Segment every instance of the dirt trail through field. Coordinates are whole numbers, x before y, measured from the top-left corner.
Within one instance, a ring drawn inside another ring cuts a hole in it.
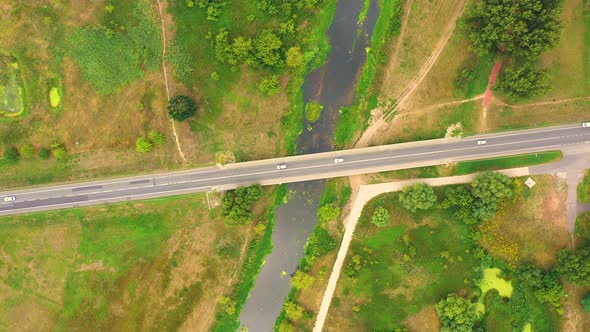
[[[484,129],[487,128],[487,110],[489,105],[493,98],[492,88],[494,85],[497,79],[502,66],[502,61],[498,60],[494,65],[490,74],[487,85],[482,102],[482,116],[480,119],[480,125],[482,130],[486,130]]]
[[[168,80],[167,71],[165,60],[166,56],[166,47],[167,43],[166,36],[164,21],[160,0],[157,0],[158,9],[159,13],[162,33],[162,68],[164,76],[165,84],[166,88],[167,100],[171,99],[170,98],[170,92]],[[171,119],[173,134],[178,152],[182,160],[186,162],[187,160],[181,148],[178,136],[176,129],[174,120]]]
[[[458,4],[457,8],[451,17],[445,31],[439,40],[430,56],[422,66],[416,77],[412,80],[400,95],[398,96],[396,105],[390,112],[372,112],[373,114],[368,127],[355,145],[355,147],[366,147],[374,135],[388,127],[388,119],[398,111],[404,108],[409,98],[416,90],[433,67],[453,33],[457,21],[464,11],[466,0],[461,0]]]

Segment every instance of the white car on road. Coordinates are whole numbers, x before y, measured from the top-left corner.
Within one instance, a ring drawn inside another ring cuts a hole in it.
[[[335,158],[334,161],[335,165],[336,164],[344,162],[344,159],[342,158]]]
[[[287,167],[287,165],[285,164],[280,164],[275,167],[279,170],[286,169]]]
[[[477,145],[484,145],[488,142],[485,140],[478,140],[477,143]]]
[[[586,128],[590,128],[590,121],[585,121],[581,123],[581,127]]]
[[[5,197],[4,198],[4,202],[10,202],[15,201],[16,197],[14,196],[7,196]]]

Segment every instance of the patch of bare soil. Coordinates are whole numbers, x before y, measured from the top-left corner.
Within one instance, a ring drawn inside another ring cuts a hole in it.
[[[88,264],[86,264],[82,263],[80,267],[76,272],[91,271],[101,271],[105,269],[105,267],[103,264],[102,260],[100,260],[100,261]]]
[[[414,315],[407,317],[404,323],[410,331],[415,331],[426,332],[431,331],[435,332],[440,330],[440,324],[434,305],[424,307],[421,311]]]

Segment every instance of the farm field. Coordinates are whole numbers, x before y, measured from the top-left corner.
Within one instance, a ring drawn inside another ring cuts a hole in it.
[[[558,331],[567,321],[556,310],[536,298],[534,287],[521,271],[523,267],[531,264],[545,270],[555,264],[557,251],[570,245],[565,225],[565,191],[557,178],[550,176],[534,176],[537,186],[532,189],[523,186],[515,197],[500,204],[495,216],[477,226],[471,226],[459,221],[453,208],[439,208],[445,197],[446,187],[434,187],[439,202],[431,209],[409,212],[398,203],[399,193],[384,194],[373,199],[365,206],[345,261],[324,329],[328,331],[348,330],[353,331],[407,329],[411,331],[437,331],[441,326],[436,310],[437,303],[452,292],[473,302],[479,311],[476,325],[491,331],[515,330]],[[385,208],[389,214],[385,226],[377,227],[370,221],[377,208]],[[573,305],[579,313],[580,304],[568,300],[567,305]],[[551,238],[542,235],[551,233]]]
[[[264,198],[253,207],[253,217],[257,222],[257,232],[254,224],[226,226],[220,207],[209,211],[205,195],[199,194],[63,211],[0,218],[2,253],[0,260],[0,303],[0,328],[4,330],[64,330],[79,329],[87,331],[121,330],[172,330],[209,331],[215,323],[218,312],[235,311],[234,289],[241,280],[245,261],[254,259],[253,251],[265,232],[264,227],[273,195],[271,189],[264,191]]]

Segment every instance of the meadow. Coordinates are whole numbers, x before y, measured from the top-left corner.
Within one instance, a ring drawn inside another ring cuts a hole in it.
[[[209,331],[215,323],[218,312],[225,312],[236,306],[234,289],[245,280],[241,271],[244,266],[258,270],[262,256],[255,259],[255,249],[263,242],[264,232],[254,230],[257,224],[259,229],[271,220],[272,187],[253,208],[255,224],[227,226],[220,208],[208,210],[205,194],[198,194],[135,202],[1,218],[0,224],[4,255],[0,261],[0,285],[1,289],[0,326],[8,330],[70,330],[101,331],[106,329],[127,330],[174,330]]]
[[[545,268],[554,264],[556,251],[568,245],[564,211],[565,195],[557,179],[551,176],[535,176],[538,186],[531,189],[523,187],[516,197],[502,204],[496,216],[476,227],[470,226],[458,220],[453,209],[434,208],[413,213],[406,210],[397,203],[399,193],[387,193],[374,198],[365,206],[350,247],[325,326],[326,331],[340,331],[393,330],[404,327],[412,331],[436,331],[441,327],[435,308],[436,303],[450,293],[456,293],[476,303],[479,312],[477,326],[492,331],[516,330],[553,331],[558,329],[563,322],[559,313],[546,304],[541,303],[534,294],[534,287],[520,272],[520,266],[530,264]],[[376,207],[384,207],[389,213],[388,224],[380,229],[370,222]],[[435,192],[440,202],[445,198],[445,187],[436,187]],[[547,232],[555,234],[551,239],[541,236]]]

